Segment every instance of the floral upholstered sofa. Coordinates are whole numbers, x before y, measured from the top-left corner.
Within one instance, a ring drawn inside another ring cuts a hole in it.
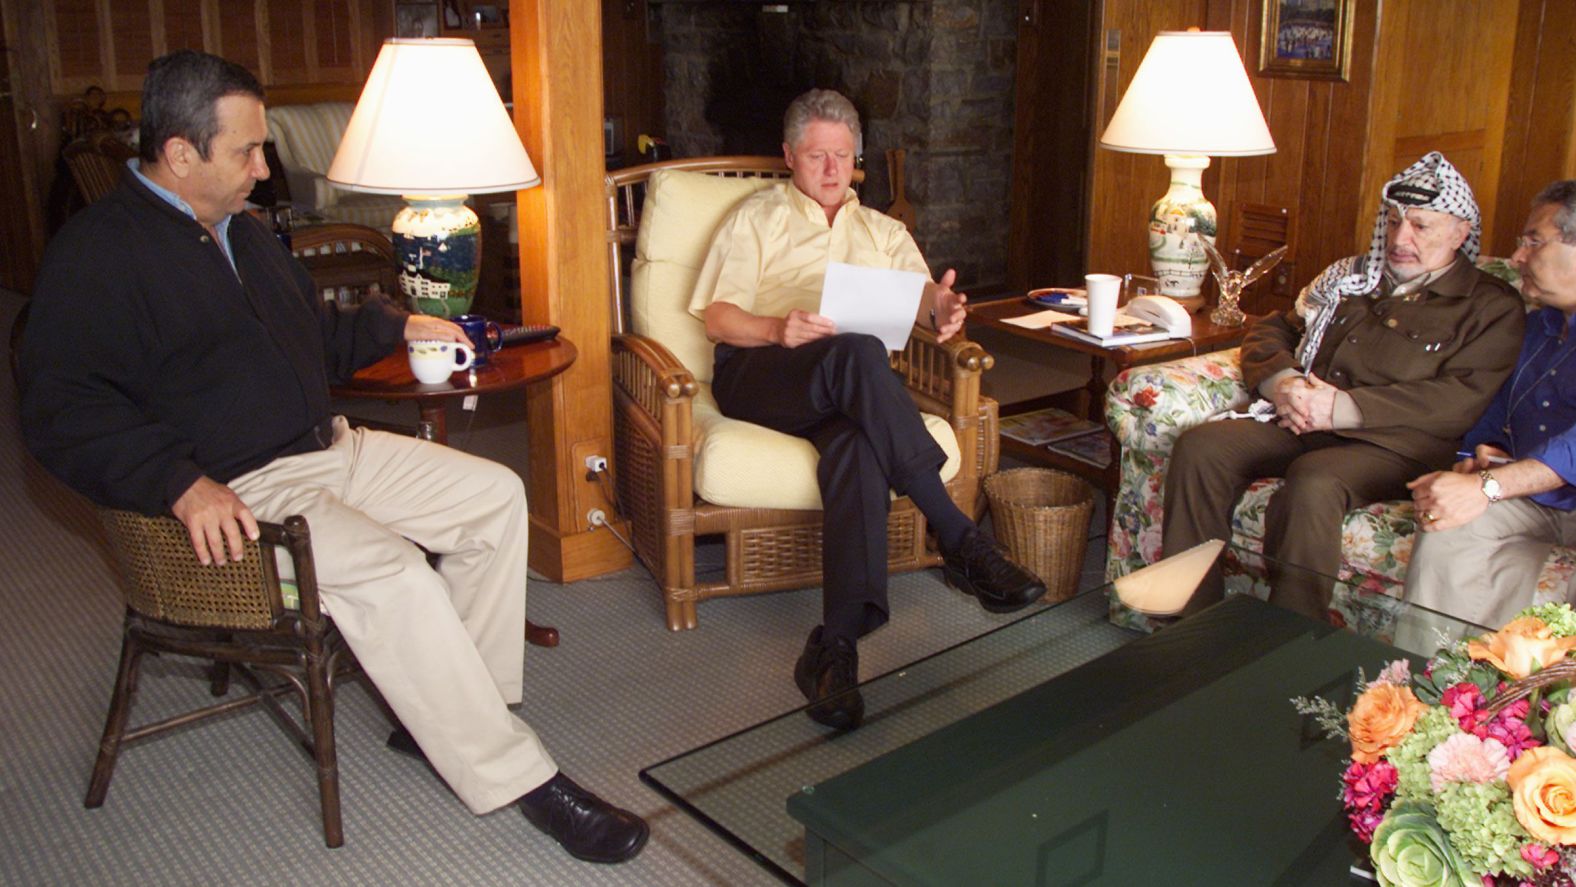
[[[1159,559],[1161,549],[1162,489],[1172,446],[1180,433],[1225,410],[1245,408],[1250,399],[1242,381],[1236,348],[1169,362],[1131,368],[1117,376],[1107,391],[1107,421],[1120,447],[1121,482],[1113,504],[1108,541],[1107,579],[1114,579]],[[1396,593],[1407,570],[1415,527],[1412,502],[1391,500],[1347,513],[1343,526],[1343,559],[1339,577],[1356,585],[1357,593],[1338,585],[1331,609],[1335,619],[1381,637],[1396,608],[1389,597],[1372,592]],[[1265,513],[1270,495],[1279,485],[1279,479],[1260,479],[1240,499],[1233,517],[1233,544],[1261,552]],[[1556,547],[1543,567],[1534,601],[1565,600],[1567,584],[1576,573],[1576,550]],[[1255,558],[1236,558],[1228,548],[1226,567],[1227,593],[1252,592],[1263,598],[1268,593],[1262,562]],[[1112,621],[1146,631],[1152,627],[1147,618],[1111,599]]]

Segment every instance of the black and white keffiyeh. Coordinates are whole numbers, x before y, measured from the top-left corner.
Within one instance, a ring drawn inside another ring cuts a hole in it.
[[[1294,308],[1306,323],[1306,331],[1295,353],[1305,372],[1310,369],[1328,326],[1333,322],[1340,299],[1372,293],[1378,286],[1385,266],[1388,210],[1392,207],[1403,213],[1411,207],[1447,213],[1470,222],[1471,231],[1461,250],[1469,260],[1476,261],[1480,249],[1481,225],[1479,208],[1469,185],[1456,169],[1441,153],[1432,151],[1388,181],[1382,192],[1369,249],[1366,254],[1343,258],[1331,264],[1299,294]]]

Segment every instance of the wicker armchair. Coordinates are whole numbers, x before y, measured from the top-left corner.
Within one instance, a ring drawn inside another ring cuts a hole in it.
[[[111,702],[84,806],[93,809],[103,804],[122,744],[256,703],[267,705],[315,761],[325,843],[332,848],[343,844],[333,720],[334,682],[355,672],[355,661],[320,605],[306,519],[289,517],[283,525],[261,523],[261,544],[248,541],[242,562],[203,567],[195,559],[185,527],[174,519],[103,508],[101,515],[122,566],[127,607],[121,656]],[[231,668],[253,692],[157,722],[128,729],[129,714],[136,690],[141,658],[145,652],[164,652],[213,661],[209,688],[215,697],[227,695]],[[301,702],[306,728],[299,726],[276,699],[290,692]],[[295,572],[294,580],[281,582],[274,549],[287,550]],[[265,684],[258,671],[284,679]]]
[[[710,503],[696,495],[694,403],[702,385],[665,343],[628,331],[624,289],[625,249],[636,242],[645,185],[655,171],[673,169],[730,177],[788,177],[782,158],[720,157],[653,163],[610,172],[606,179],[607,230],[615,332],[612,345],[616,488],[625,517],[631,521],[636,552],[660,583],[670,630],[696,627],[696,603],[709,598],[820,585],[823,518],[818,510],[730,507]],[[979,376],[994,360],[976,344],[961,337],[940,345],[930,331],[916,327],[905,351],[893,356],[893,370],[901,375],[920,410],[942,417],[956,435],[961,465],[946,486],[964,512],[977,516],[982,508],[981,481],[996,468],[999,455],[995,401],[979,395]],[[895,573],[939,565],[941,557],[927,546],[925,518],[906,497],[894,500],[888,523],[889,569]],[[698,582],[695,567],[696,539],[720,535],[725,543],[725,575],[718,581]]]

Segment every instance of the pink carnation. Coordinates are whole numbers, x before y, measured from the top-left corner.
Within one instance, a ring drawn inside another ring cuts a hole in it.
[[[1546,869],[1559,861],[1559,854],[1552,849],[1536,843],[1528,843],[1521,848],[1521,857],[1536,869]]]
[[[1430,777],[1433,790],[1439,793],[1447,783],[1470,783],[1485,784],[1505,779],[1510,766],[1510,759],[1505,745],[1495,738],[1483,738],[1470,734],[1454,734],[1430,751],[1427,757],[1430,768]]]
[[[1441,703],[1449,712],[1463,730],[1471,732],[1477,729],[1480,723],[1485,717],[1483,710],[1486,703],[1481,691],[1475,684],[1463,682],[1446,689],[1441,695]]]
[[[1384,759],[1371,764],[1352,763],[1342,775],[1344,787],[1343,800],[1352,829],[1359,839],[1366,843],[1371,842],[1373,831],[1382,820],[1387,805],[1396,790],[1398,779],[1398,772],[1394,765]]]
[[[1525,750],[1542,744],[1531,732],[1524,721],[1530,709],[1529,702],[1524,698],[1509,705],[1491,720],[1486,720],[1486,709],[1478,714],[1479,723],[1469,731],[1478,737],[1497,739],[1504,747],[1512,762]]]

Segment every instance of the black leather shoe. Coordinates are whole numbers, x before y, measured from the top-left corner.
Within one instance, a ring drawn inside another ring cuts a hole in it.
[[[1026,607],[1047,593],[1044,583],[1036,576],[1010,559],[996,541],[975,528],[969,530],[958,550],[944,553],[943,569],[946,582],[975,596],[986,610],[997,613],[1010,613]]]
[[[556,841],[572,856],[583,861],[602,863],[619,863],[631,859],[641,851],[649,836],[649,828],[643,819],[631,812],[614,806],[581,787],[560,771],[551,780],[519,799],[518,805],[527,820]]]
[[[864,703],[857,687],[857,650],[854,644],[845,638],[836,638],[823,644],[821,626],[817,626],[810,634],[794,671],[795,683],[810,703],[806,712],[813,721],[838,730],[852,730],[861,725],[864,712]]]
[[[417,759],[424,763],[430,763],[410,732],[402,724],[395,726],[387,738],[386,747],[394,751]]]

